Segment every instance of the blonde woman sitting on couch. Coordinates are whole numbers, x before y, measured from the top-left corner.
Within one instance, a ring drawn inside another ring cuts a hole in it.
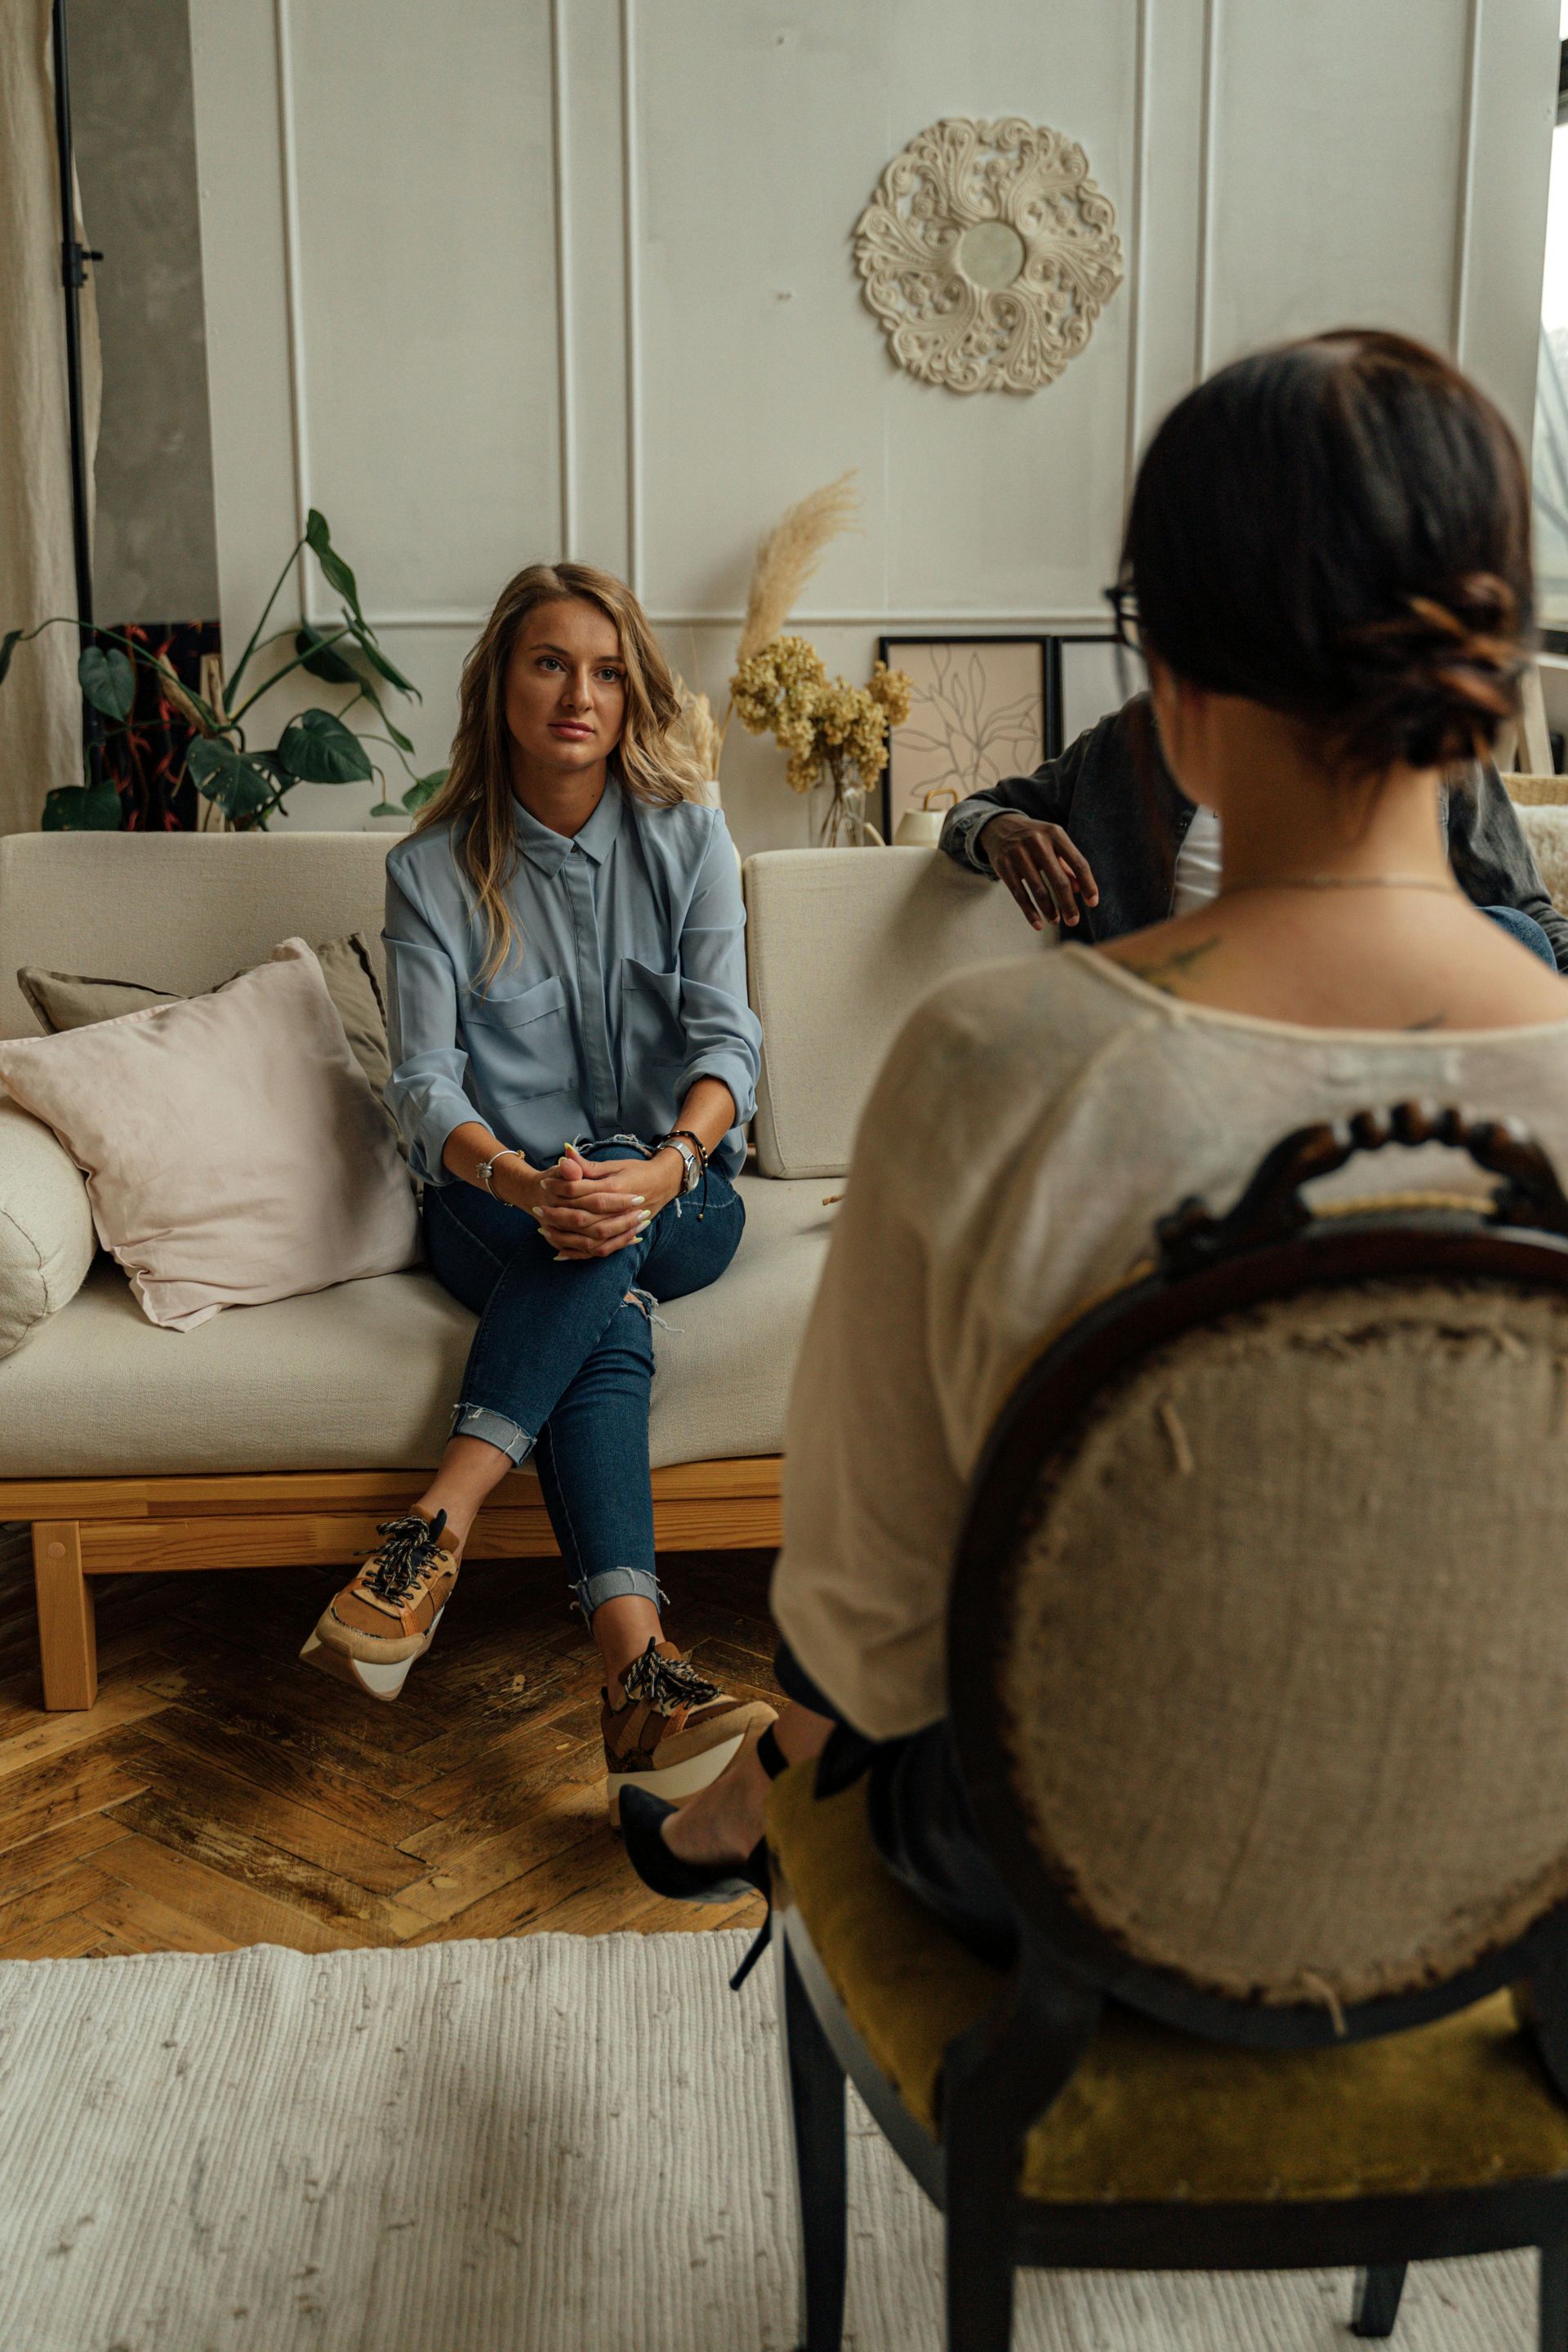
[[[322,1613],[316,1634],[327,1648],[368,1664],[404,1665],[423,1654],[457,1583],[464,1542],[483,1500],[516,1465],[533,1459],[573,1590],[604,1663],[603,1732],[612,1818],[627,1782],[673,1797],[704,1785],[773,1711],[727,1696],[666,1639],[655,1560],[647,1430],[654,1307],[720,1279],[741,1241],[745,1209],[734,1186],[760,1065],[760,1026],[747,1002],[739,873],[724,819],[669,735],[678,698],[646,616],[623,583],[584,564],[531,565],[509,583],[464,669],[459,722],[447,783],[388,860],[385,923],[394,1108],[421,1180],[429,1262],[447,1288],[479,1317],[445,1454],[426,1493]]]

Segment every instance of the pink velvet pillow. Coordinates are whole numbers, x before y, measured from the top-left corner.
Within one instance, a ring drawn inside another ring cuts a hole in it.
[[[279,945],[271,960],[213,994],[166,1003],[53,1037],[0,1042],[0,1082],[23,1107],[50,1126],[86,1176],[98,1237],[124,1268],[144,1313],[155,1325],[190,1330],[228,1306],[262,1303],[406,1267],[420,1255],[415,1197],[387,1121],[352,1052],[314,953],[298,938]]]

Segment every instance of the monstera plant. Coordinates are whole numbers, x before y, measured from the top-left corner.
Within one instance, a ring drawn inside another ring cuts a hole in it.
[[[210,701],[184,685],[166,660],[113,630],[99,630],[79,656],[78,674],[83,698],[108,722],[107,734],[128,728],[134,702],[138,660],[155,669],[161,692],[193,729],[177,782],[186,778],[237,829],[265,829],[295,784],[379,781],[384,793],[372,815],[411,814],[433,796],[446,778],[444,769],[420,777],[413,768],[413,743],[388,714],[383,698],[387,689],[418,700],[418,691],[386,656],[361,608],[354,572],[335,548],[325,517],[312,509],[239,660]],[[289,719],[270,751],[254,747],[247,740],[245,717],[270,688],[295,669],[350,693],[336,709],[311,707]],[[263,635],[299,555],[307,549],[340,604],[340,620],[326,625],[298,621]],[[121,803],[114,786],[85,782],[47,793],[43,829],[119,829]],[[18,646],[52,626],[79,625],[54,615],[30,629],[12,629],[0,641],[0,684]],[[391,750],[409,781],[395,802],[371,744]],[[351,726],[347,719],[363,702],[376,714],[382,732]]]

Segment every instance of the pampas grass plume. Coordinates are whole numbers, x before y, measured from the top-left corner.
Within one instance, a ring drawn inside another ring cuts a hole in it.
[[[737,667],[778,636],[806,582],[814,575],[830,541],[856,526],[861,502],[852,468],[793,505],[759,545],[749,588],[746,616],[734,661]]]
[[[687,752],[696,773],[706,782],[716,785],[722,737],[707,693],[695,693],[678,672],[673,681],[680,709],[669,730],[670,738]]]

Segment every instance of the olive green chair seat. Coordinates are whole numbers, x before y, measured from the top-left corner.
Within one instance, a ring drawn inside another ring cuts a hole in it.
[[[1026,2199],[1070,2205],[1123,2201],[1226,2205],[1427,2193],[1568,2176],[1568,2113],[1547,2084],[1507,1991],[1402,2035],[1320,2050],[1245,2050],[1204,2041],[1125,2010],[1109,2008],[1079,2068],[1027,2139],[1020,2186]],[[869,1838],[863,1784],[820,1802],[813,1795],[814,1767],[787,1772],[772,1790],[768,1833],[783,1914],[813,1951],[855,2034],[911,2119],[937,2145],[942,2061],[950,2045],[998,2008],[1005,1978],[975,1957],[885,1870]]]

